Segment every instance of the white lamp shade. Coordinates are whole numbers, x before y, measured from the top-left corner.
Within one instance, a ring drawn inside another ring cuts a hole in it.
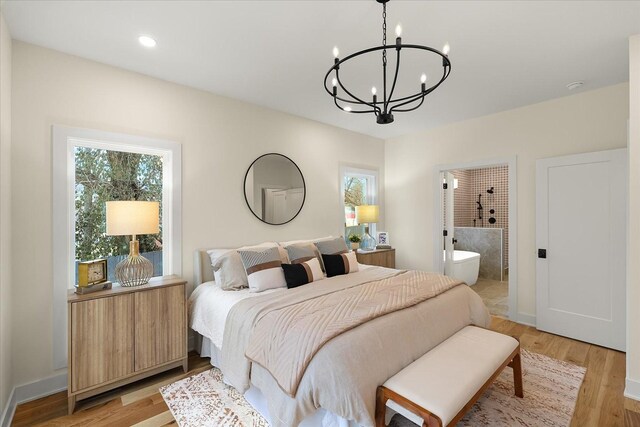
[[[376,205],[362,205],[360,206],[356,206],[356,219],[359,224],[368,223],[377,223],[379,215],[379,207]]]
[[[159,232],[159,203],[151,201],[108,201],[106,204],[106,235],[134,235],[155,234]]]

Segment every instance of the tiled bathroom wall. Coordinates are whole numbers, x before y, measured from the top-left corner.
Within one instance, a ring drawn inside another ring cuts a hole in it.
[[[456,227],[473,227],[504,228],[504,245],[503,252],[505,269],[508,267],[508,233],[509,229],[508,218],[508,165],[496,167],[453,171],[454,176],[458,181],[458,188],[454,190],[454,218]],[[478,216],[477,202],[479,194],[483,195],[480,200],[483,207],[482,220]],[[489,223],[489,217],[494,217],[497,221],[493,224]],[[486,191],[494,186],[494,193],[490,194]],[[494,209],[495,213],[491,214],[489,209]]]

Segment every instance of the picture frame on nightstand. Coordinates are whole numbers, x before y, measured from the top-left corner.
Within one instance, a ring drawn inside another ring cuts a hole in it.
[[[382,231],[381,231],[377,233],[377,242],[376,249],[391,249],[391,247],[389,239],[388,232]]]

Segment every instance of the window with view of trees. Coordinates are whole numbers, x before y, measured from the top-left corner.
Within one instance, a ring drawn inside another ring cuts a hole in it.
[[[163,165],[161,156],[78,146],[74,148],[75,172],[75,247],[76,261],[84,261],[107,257],[109,280],[114,280],[114,269],[116,264],[129,253],[129,244],[130,236],[109,236],[105,234],[106,220],[105,202],[112,200],[133,200],[158,201],[162,207],[163,185]],[[154,276],[162,275],[162,209],[160,209],[160,226],[161,232],[157,235],[143,235],[138,237],[140,244],[140,252],[154,264]]]
[[[344,169],[343,174],[344,208],[345,222],[345,238],[348,238],[351,234],[360,236],[364,235],[364,226],[357,223],[355,211],[356,206],[371,204],[375,204],[376,200],[376,171]],[[375,224],[371,224],[370,234],[375,237]]]

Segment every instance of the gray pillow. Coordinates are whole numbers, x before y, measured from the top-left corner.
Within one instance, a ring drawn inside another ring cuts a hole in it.
[[[350,252],[343,237],[339,237],[334,239],[325,241],[319,241],[314,243],[320,253],[323,255],[333,255],[345,253]]]
[[[291,264],[299,264],[318,257],[318,253],[316,248],[313,244],[307,243],[309,244],[297,244],[288,246],[285,248],[288,254],[288,259]]]

